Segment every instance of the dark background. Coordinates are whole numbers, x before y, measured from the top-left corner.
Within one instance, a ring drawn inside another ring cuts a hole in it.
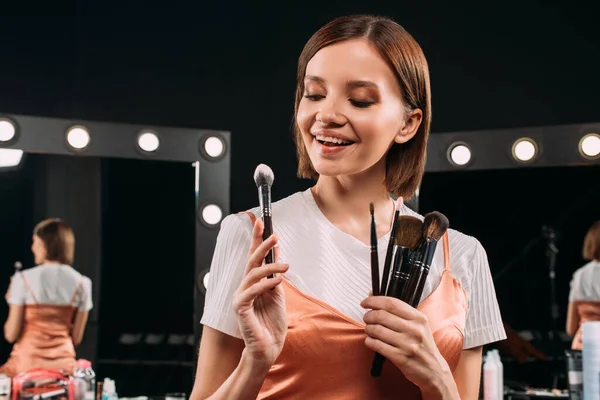
[[[421,44],[430,63],[433,97],[433,134],[439,132],[592,122],[600,120],[599,36],[595,8],[574,2],[550,4],[538,1],[490,3],[432,1],[428,2],[300,2],[286,4],[210,2],[175,2],[166,3],[72,1],[35,5],[37,17],[8,4],[0,18],[0,112],[95,120],[232,130],[231,212],[256,206],[256,190],[251,176],[257,163],[266,162],[275,170],[274,198],[279,199],[311,184],[295,177],[296,162],[290,131],[297,58],[309,36],[323,24],[336,16],[360,11],[395,17]],[[101,332],[148,331],[192,332],[193,248],[193,174],[188,165],[107,159],[103,166],[105,192]],[[583,236],[591,223],[600,218],[598,202],[599,167],[566,167],[426,174],[421,192],[421,213],[436,209],[447,214],[453,227],[479,238],[488,252],[492,271],[496,275],[530,240],[538,238],[543,224],[552,224],[560,230],[557,285],[562,322],[565,316],[569,280],[573,271],[584,263],[580,255]],[[519,329],[547,329],[549,325],[548,278],[543,245],[539,244],[495,282],[504,318]],[[35,156],[30,158],[19,172],[0,174],[0,264],[6,284],[16,257],[26,261],[33,222],[29,213],[33,190]],[[5,342],[0,348],[7,355],[10,348]],[[6,309],[0,308],[0,321]]]

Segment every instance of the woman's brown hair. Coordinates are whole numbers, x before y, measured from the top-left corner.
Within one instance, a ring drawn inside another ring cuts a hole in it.
[[[71,228],[65,221],[58,219],[47,219],[37,224],[34,230],[34,234],[41,239],[44,244],[46,251],[46,260],[53,261],[72,266],[74,257],[75,238]]]
[[[584,240],[583,251],[583,258],[586,260],[591,261],[593,260],[600,261],[600,221],[596,221],[591,227],[588,231],[586,235]]]
[[[295,116],[304,91],[304,81],[307,64],[318,51],[327,46],[347,40],[364,38],[376,49],[392,70],[398,82],[404,102],[410,110],[419,109],[423,111],[423,118],[416,134],[411,140],[402,144],[394,143],[386,155],[386,184],[388,192],[396,196],[410,198],[420,183],[424,172],[427,142],[431,123],[431,105],[430,82],[428,65],[422,49],[411,35],[401,26],[388,18],[368,15],[354,15],[337,18],[319,29],[307,42],[299,58],[297,74],[297,85],[295,97]],[[317,179],[318,174],[312,165],[296,120],[294,120],[294,136],[298,157],[298,176],[302,178]]]

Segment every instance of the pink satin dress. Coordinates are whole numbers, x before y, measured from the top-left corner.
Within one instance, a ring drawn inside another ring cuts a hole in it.
[[[74,346],[70,335],[72,327],[72,322],[77,309],[74,305],[78,294],[82,287],[80,282],[68,305],[38,304],[36,299],[27,282],[24,275],[21,275],[26,287],[35,304],[25,304],[24,324],[21,335],[14,345],[9,358],[5,364],[0,367],[0,372],[12,377],[34,368],[43,368],[60,370],[72,375],[76,365]]]
[[[303,293],[285,278],[282,284],[285,293],[288,319],[288,332],[282,352],[271,368],[259,393],[258,399],[328,399],[332,400],[377,399],[399,399],[408,400],[421,399],[420,389],[405,378],[398,368],[389,360],[385,362],[381,376],[377,378],[371,376],[370,371],[374,353],[365,346],[365,324],[349,317],[323,301]],[[458,281],[454,279],[450,270],[449,243],[447,233],[443,237],[444,269],[438,286],[417,308],[427,315],[436,345],[452,370],[456,369],[462,352],[468,307],[467,295]],[[254,213],[249,217],[254,221]]]
[[[596,301],[577,301],[575,304],[576,312],[578,313],[580,320],[580,325],[573,339],[571,348],[574,350],[582,350],[582,327],[583,323],[591,321],[600,321],[600,302]]]

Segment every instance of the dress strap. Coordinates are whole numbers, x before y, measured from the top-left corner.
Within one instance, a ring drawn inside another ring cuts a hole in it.
[[[69,303],[71,306],[75,307],[74,303],[77,298],[77,296],[82,288],[83,278],[80,278],[79,282],[74,293],[73,294],[71,299]]]
[[[444,259],[444,270],[450,271],[450,262],[449,243],[448,234],[447,232],[443,235],[442,239],[443,243]]]
[[[241,214],[245,214],[250,218],[252,226],[253,224],[254,226],[256,219],[256,218],[255,214],[249,211],[246,211],[238,213]]]
[[[27,291],[30,295],[32,298],[34,303],[37,304],[38,304],[37,300],[32,290],[23,273],[21,272],[19,272],[20,275],[23,281]]]

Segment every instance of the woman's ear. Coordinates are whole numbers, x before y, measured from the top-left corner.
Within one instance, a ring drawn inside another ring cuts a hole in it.
[[[417,132],[422,122],[423,116],[423,112],[419,109],[414,109],[408,116],[404,124],[400,130],[397,134],[394,139],[395,143],[401,144],[409,141]]]

